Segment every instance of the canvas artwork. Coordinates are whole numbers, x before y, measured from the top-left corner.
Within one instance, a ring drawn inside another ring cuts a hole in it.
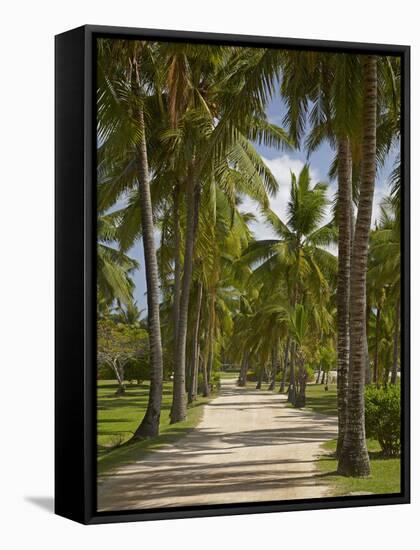
[[[400,63],[398,57],[99,38],[97,44],[97,126],[98,266],[97,275],[98,385],[97,389],[98,507],[101,511],[316,498],[334,495],[400,493],[400,254]]]
[[[73,348],[57,343],[57,477],[60,513],[67,515],[68,493],[81,521],[92,522],[407,502],[409,498],[408,379],[409,375],[408,162],[408,48],[160,31],[85,26],[62,39],[59,92],[58,112],[69,110],[58,161],[69,184],[80,181],[79,187],[58,186],[59,225],[80,228],[74,259],[59,275],[70,290],[64,294],[71,317],[61,317],[79,338]],[[72,484],[65,475],[70,461],[77,466]],[[68,428],[79,442],[75,447],[63,435]],[[70,374],[64,364],[79,364],[84,367]],[[73,288],[83,270],[85,287]],[[74,400],[67,399],[66,388],[73,387]],[[69,241],[58,241],[58,254]]]

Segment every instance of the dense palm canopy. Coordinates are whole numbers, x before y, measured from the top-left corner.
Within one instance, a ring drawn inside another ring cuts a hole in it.
[[[298,176],[291,174],[291,188],[287,218],[284,223],[271,209],[264,214],[265,220],[279,238],[253,242],[245,253],[244,260],[261,264],[256,266],[253,275],[253,279],[267,288],[271,284],[277,285],[281,282],[288,287],[289,299],[292,306],[304,298],[304,294],[308,292],[321,300],[327,297],[336,271],[336,257],[325,248],[336,240],[336,229],[332,223],[323,224],[328,204],[326,184],[318,183],[312,187],[310,177],[309,167],[307,164]]]
[[[338,361],[340,446],[351,429],[346,413],[348,405],[363,408],[363,400],[349,405],[348,395],[360,390],[359,378],[352,376],[362,368],[350,361],[351,252],[358,261],[361,289],[368,301],[363,313],[368,371],[376,369],[375,383],[396,383],[399,367],[398,353],[400,286],[399,197],[398,160],[395,166],[391,198],[383,204],[381,216],[374,229],[370,229],[375,170],[399,141],[399,67],[396,59],[364,60],[365,56],[189,44],[112,40],[100,40],[98,50],[97,128],[98,236],[98,302],[105,317],[134,327],[146,324],[133,304],[133,271],[145,269],[148,305],[146,314],[151,378],[149,407],[135,437],[154,437],[158,432],[163,378],[173,380],[172,423],[183,421],[188,413],[187,403],[195,400],[198,392],[208,396],[217,385],[218,372],[223,365],[239,370],[238,383],[245,386],[248,378],[269,381],[271,390],[279,380],[281,392],[287,384],[290,402],[299,407],[305,406],[305,388],[315,370],[335,368]],[[309,156],[326,140],[335,154],[330,170],[331,182],[312,182],[309,161],[287,181],[278,182],[259,152],[262,147],[280,150],[303,147]],[[284,128],[273,123],[267,116],[267,104],[280,95],[285,106]],[[270,206],[281,184],[290,188],[284,219]],[[366,116],[366,108],[374,109],[379,118],[374,141],[367,139],[366,125],[374,119]],[[251,228],[263,220],[273,237],[259,240]],[[132,250],[141,245],[144,250],[144,267],[129,258]],[[366,82],[378,92],[373,107],[366,99]],[[332,180],[339,179],[335,205],[330,201]],[[256,212],[244,212],[244,198],[254,203]],[[353,238],[355,229],[367,245],[363,250]],[[349,465],[345,475],[359,473]]]
[[[137,262],[115,247],[117,240],[117,216],[111,214],[101,216],[98,221],[97,274],[98,304],[102,306],[110,305],[116,300],[124,303],[127,308],[131,307],[133,300],[133,287],[132,274],[139,266]]]

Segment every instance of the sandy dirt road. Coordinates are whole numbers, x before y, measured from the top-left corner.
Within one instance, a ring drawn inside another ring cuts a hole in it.
[[[123,466],[102,477],[98,485],[98,510],[103,511],[153,508],[158,507],[236,503],[324,497],[328,495],[328,488],[316,469],[314,461],[323,452],[321,446],[323,442],[336,436],[337,424],[334,418],[286,407],[284,396],[271,392],[237,388],[233,380],[226,380],[218,397],[205,406],[203,417],[198,427],[175,443],[150,452],[141,461]]]

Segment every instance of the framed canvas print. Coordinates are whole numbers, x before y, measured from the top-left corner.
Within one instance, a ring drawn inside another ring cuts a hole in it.
[[[92,523],[405,503],[409,500],[409,47],[125,28],[86,26],[56,36],[56,513],[83,523]]]

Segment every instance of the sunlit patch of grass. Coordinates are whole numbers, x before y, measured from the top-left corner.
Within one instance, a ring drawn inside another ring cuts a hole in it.
[[[306,388],[306,404],[303,410],[309,410],[314,412],[331,416],[337,416],[337,389],[336,385],[328,384],[328,391],[325,390],[325,386],[320,384],[308,384]],[[293,407],[292,403],[288,403],[288,406]]]
[[[320,384],[309,384],[306,389],[306,402],[305,409],[311,410],[317,413],[334,416],[337,416],[337,385],[328,384],[328,391],[325,391],[325,386]]]
[[[336,444],[336,440],[332,440],[327,442],[322,446],[330,452],[318,460],[317,465],[320,471],[327,474],[324,479],[331,485],[332,491],[332,496],[343,496],[352,493],[395,494],[400,492],[400,458],[385,458],[381,456],[379,443],[375,440],[368,440],[368,448],[370,457],[371,471],[370,477],[366,478],[354,478],[341,476],[337,474],[337,461],[334,455]]]
[[[115,397],[117,385],[114,381],[98,381],[97,400],[97,433],[98,473],[100,474],[123,463],[132,462],[139,459],[150,450],[172,442],[176,440],[198,424],[202,416],[204,404],[210,399],[199,397],[188,409],[187,419],[183,422],[171,425],[169,416],[172,399],[172,382],[164,382],[160,429],[160,433],[158,437],[140,441],[130,442],[131,437],[138,426],[146,410],[148,399],[149,383],[128,385],[125,396]]]

